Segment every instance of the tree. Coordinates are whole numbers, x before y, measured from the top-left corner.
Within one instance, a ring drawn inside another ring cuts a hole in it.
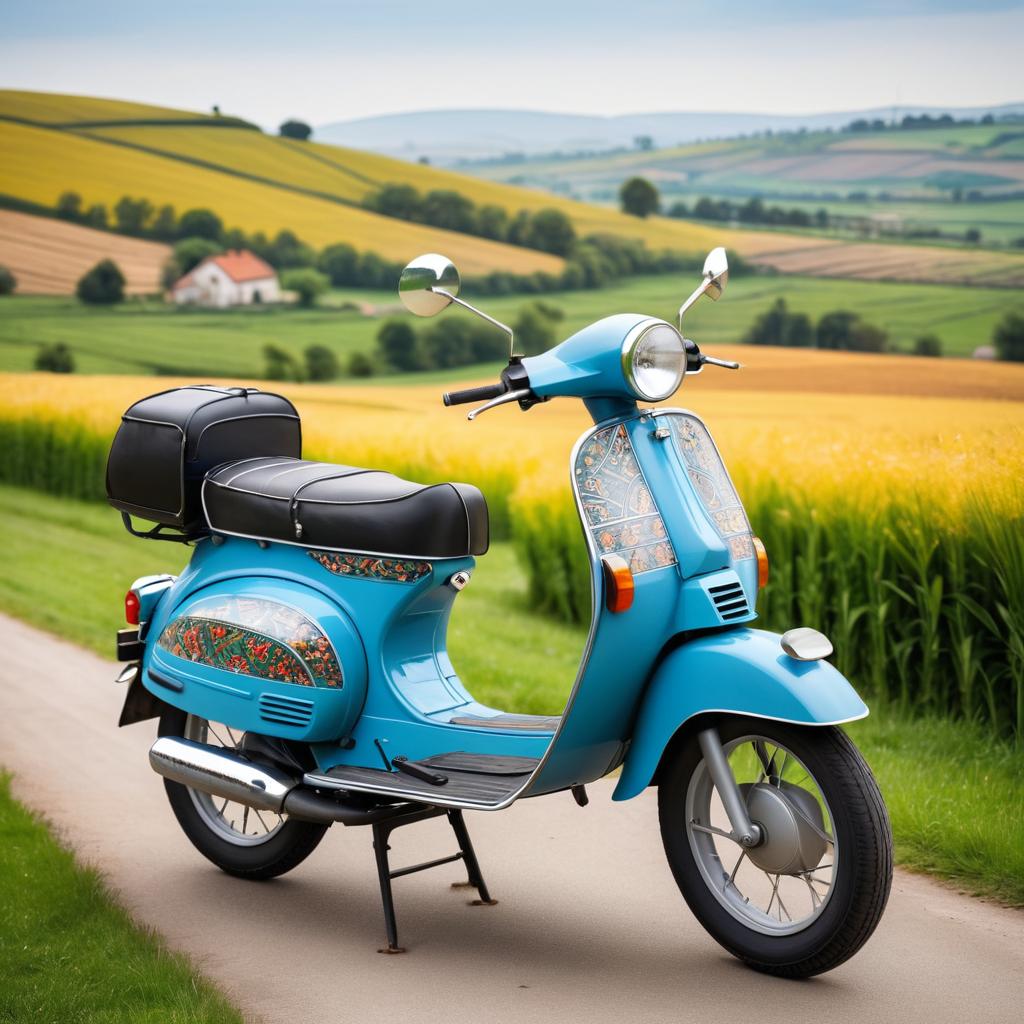
[[[328,290],[330,283],[326,275],[310,267],[304,267],[288,271],[282,276],[281,283],[283,288],[296,293],[298,304],[306,309],[314,306],[319,295]]]
[[[92,227],[103,230],[107,229],[108,225],[108,216],[106,207],[102,204],[93,204],[86,213],[84,219],[87,224]]]
[[[178,222],[177,233],[180,238],[202,238],[212,241],[218,241],[222,238],[224,229],[222,219],[211,210],[203,208],[189,210],[183,213]]]
[[[176,214],[173,206],[166,204],[159,209],[149,231],[154,238],[165,241],[170,241],[178,236],[178,224]]]
[[[315,250],[301,241],[292,231],[283,228],[275,237],[270,246],[267,258],[271,264],[278,268],[307,267],[314,267],[317,260]]]
[[[998,357],[1002,360],[1020,362],[1024,362],[1024,315],[1012,312],[1005,315],[995,329],[993,336],[993,341]]]
[[[339,368],[337,358],[331,349],[321,345],[311,345],[304,350],[304,356],[307,379],[311,381],[326,381],[331,380],[338,376]]]
[[[480,235],[486,238],[498,240],[504,240],[507,236],[509,221],[508,214],[504,208],[493,204],[488,204],[479,208],[477,215],[477,229]]]
[[[34,368],[40,371],[58,373],[73,373],[75,368],[74,359],[70,349],[65,343],[60,342],[41,346],[34,360]]]
[[[417,343],[417,337],[412,327],[406,320],[391,319],[384,322],[377,333],[377,343],[383,362],[388,366],[398,372],[410,372],[424,369],[423,359]]]
[[[940,338],[933,334],[918,336],[914,343],[913,353],[918,356],[929,357],[940,357],[942,354],[942,344]]]
[[[307,123],[297,120],[291,119],[282,123],[279,127],[279,135],[283,137],[304,141],[309,139],[312,134],[312,129]]]
[[[852,351],[880,353],[888,350],[888,335],[886,331],[874,325],[865,322],[858,319],[851,332],[850,347]]]
[[[317,262],[318,269],[327,275],[333,286],[338,287],[346,285],[352,285],[357,283],[358,254],[354,247],[346,243],[337,243],[327,247],[321,252]]]
[[[553,347],[557,340],[557,324],[563,317],[562,311],[549,303],[541,301],[534,301],[520,308],[517,316],[512,325],[517,347],[527,355],[534,355]]]
[[[17,286],[17,279],[13,272],[9,270],[6,266],[0,265],[0,296],[10,295],[14,292]]]
[[[219,254],[222,250],[218,244],[206,238],[200,237],[187,237],[178,242],[174,247],[173,254],[173,260],[178,265],[181,274],[186,274],[205,259],[210,256]]]
[[[561,210],[546,208],[538,211],[533,215],[528,236],[529,247],[560,256],[567,256],[572,249],[576,239],[576,234],[572,222]]]
[[[129,196],[123,196],[114,207],[114,213],[117,231],[135,236],[144,233],[154,210],[153,206],[148,199],[142,198],[136,199]]]
[[[448,230],[472,234],[476,232],[476,215],[475,206],[470,199],[452,190],[433,190],[426,195],[423,202],[423,219],[425,223]]]
[[[77,297],[84,303],[99,305],[120,303],[124,297],[125,278],[116,263],[109,259],[103,259],[79,279],[76,288]]]
[[[790,312],[784,299],[780,297],[769,309],[757,317],[744,338],[744,342],[751,344],[797,347],[806,347],[812,344],[813,332],[810,320],[806,314]]]
[[[982,238],[982,232],[977,228],[971,227],[964,232],[965,241],[970,244],[979,244]]]
[[[353,352],[349,359],[348,366],[348,372],[351,377],[364,378],[372,376],[375,368],[372,360],[365,353],[359,352]]]
[[[82,198],[77,192],[71,191],[65,191],[58,198],[55,209],[56,213],[59,218],[72,221],[76,221],[81,218],[82,208]]]
[[[660,206],[660,197],[657,189],[651,182],[641,177],[634,177],[624,182],[620,189],[619,194],[622,211],[628,214],[643,218],[657,212]]]
[[[654,147],[654,141],[651,135],[639,135],[634,137],[634,145],[638,150],[645,151],[651,151]]]
[[[816,330],[816,346],[821,349],[844,350],[851,347],[850,341],[853,327],[858,318],[856,313],[842,310],[827,313],[820,318]]]
[[[304,374],[301,367],[292,354],[278,346],[272,344],[268,344],[263,347],[263,353],[265,361],[265,378],[272,380],[302,382]]]
[[[410,221],[418,221],[423,218],[424,206],[423,198],[415,187],[405,184],[387,184],[367,199],[366,204],[369,208],[388,216]]]

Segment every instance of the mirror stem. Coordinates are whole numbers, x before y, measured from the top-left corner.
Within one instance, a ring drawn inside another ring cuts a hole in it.
[[[709,282],[706,278],[683,303],[680,307],[678,313],[678,325],[681,332],[682,330],[682,324],[684,315],[693,304],[707,292]]]
[[[445,290],[437,287],[431,287],[429,291],[447,298],[452,302],[470,311],[501,330],[508,335],[510,346],[510,361],[515,358],[514,343],[514,334],[512,328],[488,315],[478,308]]]

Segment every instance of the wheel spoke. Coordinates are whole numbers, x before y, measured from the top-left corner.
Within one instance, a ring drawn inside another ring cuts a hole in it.
[[[222,746],[229,749],[232,745],[225,743],[221,736],[214,728],[212,724],[208,722],[207,725],[208,730],[212,733],[217,740]]]
[[[245,805],[243,815],[242,826],[241,830],[243,834],[247,834],[247,825],[250,808],[248,805]]]
[[[730,833],[716,827],[701,824],[694,820],[690,822],[690,827],[698,831],[723,837],[733,842],[739,841]]]
[[[734,885],[736,876],[740,866],[746,857],[747,852],[745,848],[740,851],[741,852],[727,881],[726,885]]]

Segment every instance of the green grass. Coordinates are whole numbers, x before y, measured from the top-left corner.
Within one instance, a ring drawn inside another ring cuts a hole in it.
[[[40,820],[11,798],[8,777],[0,775],[0,1021],[46,1024],[217,1024],[242,1021],[241,1015],[179,955],[169,952],[157,936],[136,926],[111,899],[97,871],[77,865],[71,853],[57,843]]]
[[[955,880],[970,891],[995,896],[1013,905],[1024,905],[1024,753],[992,740],[978,726],[926,717],[908,721],[894,708],[880,704],[872,716],[849,729],[877,775],[891,811],[900,863]],[[0,608],[110,657],[114,630],[120,625],[123,592],[135,576],[156,571],[178,571],[186,553],[174,546],[149,544],[123,533],[117,515],[106,507],[0,486],[0,522],[6,545],[6,571],[0,579]],[[515,712],[556,713],[564,706],[585,641],[585,629],[547,620],[531,612],[526,593],[526,577],[508,544],[497,544],[480,560],[472,582],[457,602],[450,631],[450,651],[454,664],[476,697],[493,706]],[[73,577],[66,572],[71,563],[77,568]]]
[[[71,298],[16,297],[0,300],[0,371],[28,371],[41,344],[64,342],[73,350],[77,373],[175,373],[203,377],[261,377],[264,365],[263,346],[272,342],[299,355],[308,345],[326,345],[343,361],[353,351],[372,352],[381,320],[338,308],[347,302],[367,302],[384,311],[396,309],[395,292],[333,291],[320,309],[271,308],[218,311],[179,310],[156,302],[131,302],[109,309],[86,308]],[[702,344],[740,341],[755,318],[781,296],[791,308],[817,318],[829,310],[850,309],[889,331],[892,344],[909,351],[915,338],[926,333],[938,334],[948,355],[969,356],[977,346],[990,343],[995,324],[1010,310],[1024,310],[1024,298],[1016,290],[833,280],[803,277],[746,275],[731,280],[726,301],[695,306],[688,319],[688,332]],[[596,291],[561,292],[544,297],[566,313],[560,329],[565,337],[599,317],[626,310],[672,318],[691,282],[673,274],[627,279],[623,284]],[[480,299],[487,312],[513,321],[528,296]],[[436,379],[451,381],[482,372],[479,368],[440,373]],[[445,317],[470,315],[451,310]]]

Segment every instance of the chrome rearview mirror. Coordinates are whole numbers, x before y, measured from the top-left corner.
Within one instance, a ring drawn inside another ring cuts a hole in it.
[[[703,279],[701,283],[680,307],[678,315],[679,328],[681,332],[684,314],[698,299],[706,295],[715,302],[722,296],[728,279],[728,263],[726,251],[723,247],[717,247],[708,254],[703,267]]]
[[[722,247],[717,247],[710,252],[704,264],[703,271],[705,282],[705,294],[714,301],[718,300],[723,293],[728,279],[728,264],[726,250]]]
[[[446,308],[457,297],[460,287],[460,278],[457,268],[447,257],[433,252],[416,257],[403,269],[399,283],[399,296],[404,306],[415,315],[427,317],[434,316]]]

